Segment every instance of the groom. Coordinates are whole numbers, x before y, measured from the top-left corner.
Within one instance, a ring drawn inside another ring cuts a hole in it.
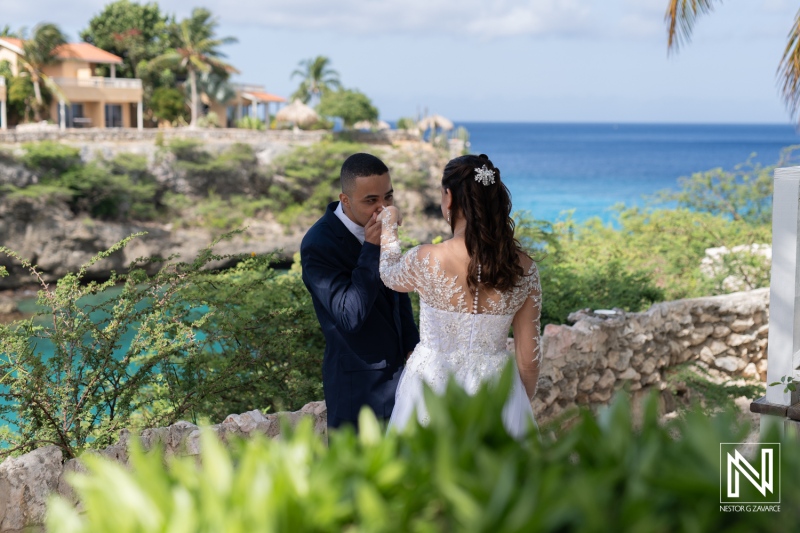
[[[363,152],[349,157],[342,166],[340,176],[342,190],[339,201],[330,204],[322,218],[313,225],[302,240],[301,249],[302,278],[309,292],[326,341],[322,372],[329,429],[351,423],[357,430],[358,413],[364,405],[369,406],[379,419],[389,419],[394,405],[396,388],[406,358],[420,340],[413,318],[409,296],[386,288],[379,277],[379,264],[381,225],[376,217],[384,207],[393,205],[393,191],[388,169],[379,158]]]

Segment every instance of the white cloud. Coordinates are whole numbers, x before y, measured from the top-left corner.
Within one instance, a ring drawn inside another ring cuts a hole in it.
[[[363,34],[402,33],[460,35],[487,38],[522,35],[544,36],[570,34],[584,30],[590,20],[590,0],[292,0],[166,0],[159,3],[163,11],[185,17],[194,6],[201,5],[211,10],[226,26],[244,24],[284,30],[324,30],[336,33]],[[107,0],[75,0],[69,3],[58,0],[34,0],[27,2],[0,0],[4,19],[17,20],[26,24],[45,19],[67,25],[84,27],[90,18],[99,12]]]
[[[404,33],[464,35],[487,38],[522,35],[552,35],[575,32],[584,27],[589,19],[589,0],[496,0],[488,2],[484,0],[343,0],[335,2],[328,0],[241,0],[234,11],[222,0],[206,2],[213,11],[222,14],[227,23],[245,23],[283,29],[322,30],[360,34]]]

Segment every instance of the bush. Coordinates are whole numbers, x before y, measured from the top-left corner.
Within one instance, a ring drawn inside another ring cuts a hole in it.
[[[284,211],[278,218],[286,225],[293,223],[301,213],[310,213],[315,217],[324,212],[327,204],[337,199],[340,191],[339,184],[339,175],[342,162],[352,154],[368,150],[364,145],[341,142],[322,142],[307,146],[301,146],[289,153],[278,156],[273,163],[272,174],[276,176],[270,189],[270,197],[276,201],[276,209]]]
[[[345,89],[341,89],[336,91],[324,91],[316,110],[324,116],[341,118],[346,126],[350,127],[355,123],[362,120],[369,121],[374,121],[378,119],[379,114],[369,98],[364,94],[356,90]]]
[[[150,108],[154,117],[159,120],[165,121],[171,124],[175,123],[181,120],[186,121],[188,114],[188,107],[183,92],[175,88],[169,87],[158,87],[153,92],[150,102]]]
[[[191,263],[174,262],[151,277],[145,273],[162,264],[153,260],[134,263],[125,275],[113,274],[106,283],[87,282],[87,271],[97,262],[112,255],[128,243],[130,237],[94,258],[78,272],[61,278],[54,291],[48,290],[34,266],[2,246],[0,252],[20,261],[42,285],[38,302],[43,311],[24,321],[0,325],[0,371],[4,377],[0,386],[1,454],[22,453],[45,444],[60,446],[67,457],[74,457],[84,449],[105,446],[115,441],[120,429],[165,426],[184,418],[194,420],[206,416],[220,417],[233,411],[295,406],[320,398],[322,349],[324,345],[317,327],[310,328],[314,316],[309,297],[296,276],[285,280],[268,267],[271,257],[217,256],[209,246]],[[234,269],[224,272],[206,272],[210,263],[241,260]],[[98,301],[89,305],[86,300],[90,295]],[[109,293],[118,284],[118,294]]]
[[[244,143],[235,143],[216,156],[202,149],[199,143],[182,141],[170,143],[170,149],[176,156],[178,168],[184,171],[187,179],[196,193],[208,195],[213,190],[225,197],[235,193],[244,192],[256,196],[267,191],[267,179],[263,174],[252,146]]]
[[[398,130],[402,130],[417,129],[417,122],[413,118],[407,117],[402,117],[397,120],[396,127]]]
[[[242,129],[247,129],[252,130],[263,131],[267,128],[264,122],[257,118],[249,116],[245,116],[240,119],[236,122],[236,127]]]
[[[79,149],[71,146],[52,141],[42,141],[37,143],[23,143],[23,153],[21,160],[26,167],[40,174],[43,180],[56,180],[63,174],[82,165]]]
[[[790,531],[800,518],[800,483],[791,475],[783,475],[781,487],[783,502],[780,513],[720,513],[720,442],[740,442],[748,432],[728,410],[712,416],[696,411],[661,426],[654,396],[644,406],[640,427],[634,428],[631,410],[623,395],[597,416],[584,411],[574,425],[557,438],[532,436],[519,443],[504,433],[500,415],[511,374],[507,372],[499,389],[485,386],[472,398],[452,384],[443,398],[427,395],[432,421],[427,428],[412,426],[405,434],[384,433],[369,410],[361,412],[359,436],[347,429],[330,433],[327,448],[313,432],[308,419],[276,441],[255,439],[227,451],[208,430],[201,435],[201,458],[163,459],[158,453],[144,454],[135,446],[131,454],[132,470],[96,456],[85,457],[89,472],[69,478],[85,507],[81,514],[61,498],[51,498],[47,520],[48,531],[96,532],[112,530],[123,522],[131,531],[152,532],[169,530],[174,523],[189,531],[425,531],[560,532],[631,531],[654,532],[683,531]],[[783,457],[783,473],[794,472],[800,463],[794,439],[787,439]]]
[[[197,119],[197,126],[203,128],[217,128],[222,127],[218,116],[216,112],[211,111]]]

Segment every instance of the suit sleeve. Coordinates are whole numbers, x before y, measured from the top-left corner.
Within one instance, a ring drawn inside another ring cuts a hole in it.
[[[367,242],[362,247],[355,269],[349,273],[331,260],[332,254],[326,254],[324,247],[305,245],[301,249],[302,277],[308,289],[322,305],[335,322],[337,327],[344,333],[354,333],[360,330],[371,310],[382,284],[380,280],[378,265],[379,261],[380,247]]]
[[[399,293],[400,318],[402,331],[403,355],[404,356],[413,350],[420,340],[419,332],[414,320],[410,297],[407,293]]]

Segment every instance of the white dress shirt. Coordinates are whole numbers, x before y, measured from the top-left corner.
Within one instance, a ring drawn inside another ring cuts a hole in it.
[[[342,206],[341,200],[334,212],[334,213],[343,223],[348,230],[357,238],[362,245],[365,241],[365,231],[364,227],[360,226],[349,218],[344,212]]]

